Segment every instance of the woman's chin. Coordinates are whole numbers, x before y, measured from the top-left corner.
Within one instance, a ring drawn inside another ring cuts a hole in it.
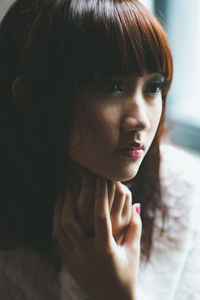
[[[124,182],[132,180],[137,174],[138,170],[138,168],[133,168],[135,169],[127,170],[122,170],[118,172],[114,172],[111,174],[104,174],[107,176],[103,176],[106,178],[112,181],[117,181]]]
[[[118,165],[119,166],[113,166],[113,165],[108,168],[106,167],[108,166],[103,166],[96,168],[92,165],[88,166],[89,165],[82,165],[77,163],[76,168],[76,170],[79,170],[79,174],[81,173],[82,176],[87,173],[94,176],[101,176],[105,178],[114,182],[117,181],[124,182],[132,180],[137,174],[139,167],[140,164],[132,166],[128,165],[130,166],[123,167]]]

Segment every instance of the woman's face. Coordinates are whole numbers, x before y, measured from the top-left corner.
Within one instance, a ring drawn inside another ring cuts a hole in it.
[[[79,89],[79,96],[77,100],[76,114],[71,128],[68,152],[70,157],[77,163],[95,173],[113,181],[127,181],[133,178],[137,173],[141,163],[145,156],[152,142],[158,127],[162,111],[162,101],[161,90],[164,82],[164,78],[160,73],[145,74],[141,77],[129,76],[131,77],[119,77],[102,80],[99,73],[94,73],[94,82]]]

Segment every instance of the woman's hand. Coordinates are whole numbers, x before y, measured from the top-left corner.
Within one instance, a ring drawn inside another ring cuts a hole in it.
[[[106,180],[107,187],[108,191],[108,197],[110,216],[111,220],[113,237],[114,237],[117,243],[121,243],[130,221],[131,216],[132,196],[130,191],[126,186],[119,182],[111,182],[110,180]],[[77,214],[79,221],[88,234],[90,235],[94,234],[94,214],[95,194],[96,190],[95,186],[97,176],[87,171],[86,170],[81,183],[80,189],[75,184],[73,188],[75,189],[77,200]]]
[[[112,234],[112,227],[109,207],[107,182],[102,178],[98,178],[95,196],[94,221],[94,236],[88,236],[76,218],[76,209],[75,194],[72,189],[67,191],[64,199],[57,199],[54,218],[53,235],[57,241],[56,249],[66,267],[71,273],[84,292],[94,300],[121,299],[126,300],[135,299],[135,289],[139,263],[140,252],[141,220],[137,210],[137,204],[133,205],[130,222],[123,241],[121,245],[117,244]]]

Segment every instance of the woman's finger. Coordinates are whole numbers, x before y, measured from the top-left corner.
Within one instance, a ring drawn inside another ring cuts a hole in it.
[[[98,243],[102,246],[109,246],[112,238],[112,227],[110,219],[110,215],[108,199],[108,191],[106,182],[104,178],[98,176],[96,184],[95,203],[95,212],[94,216],[95,232],[95,238]]]
[[[142,228],[142,224],[140,216],[140,205],[139,203],[132,205],[132,211],[130,223],[125,236],[123,244],[124,244],[130,248],[137,249],[139,250],[140,248],[140,244]]]
[[[79,220],[83,227],[89,235],[94,233],[94,205],[95,191],[95,187],[96,179],[91,174],[85,173],[81,183],[81,188],[77,203],[77,211]]]
[[[115,196],[116,186],[115,182],[113,182],[109,180],[107,180],[108,196],[109,208],[110,212],[111,212],[114,199]]]
[[[116,182],[116,186],[115,195],[113,202],[111,211],[111,215],[114,216],[116,215],[121,216],[124,205],[125,199],[126,199],[127,189],[124,185],[119,182]]]
[[[132,197],[131,193],[127,193],[125,199],[124,206],[122,210],[122,215],[123,223],[128,224],[129,224],[131,216],[132,199]]]
[[[72,247],[72,242],[64,232],[61,222],[63,205],[63,199],[61,195],[58,195],[56,201],[54,210],[53,225],[53,230],[52,235],[55,240],[64,248],[67,250]]]
[[[119,182],[115,182],[115,193],[110,214],[112,225],[112,230],[113,236],[117,244],[121,244],[122,240],[123,242],[124,235],[127,229],[127,227],[130,221],[131,211],[132,199],[132,195],[129,189],[123,184]]]
[[[80,223],[78,223],[76,215],[76,200],[74,196],[74,193],[73,188],[69,188],[65,194],[63,203],[63,207],[61,219],[61,223],[64,230],[67,235],[71,240],[75,246],[82,244],[85,242],[85,235]]]

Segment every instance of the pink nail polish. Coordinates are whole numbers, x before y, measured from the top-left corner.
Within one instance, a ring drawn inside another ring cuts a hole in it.
[[[136,213],[139,214],[140,214],[141,210],[141,206],[139,202],[136,207]]]

